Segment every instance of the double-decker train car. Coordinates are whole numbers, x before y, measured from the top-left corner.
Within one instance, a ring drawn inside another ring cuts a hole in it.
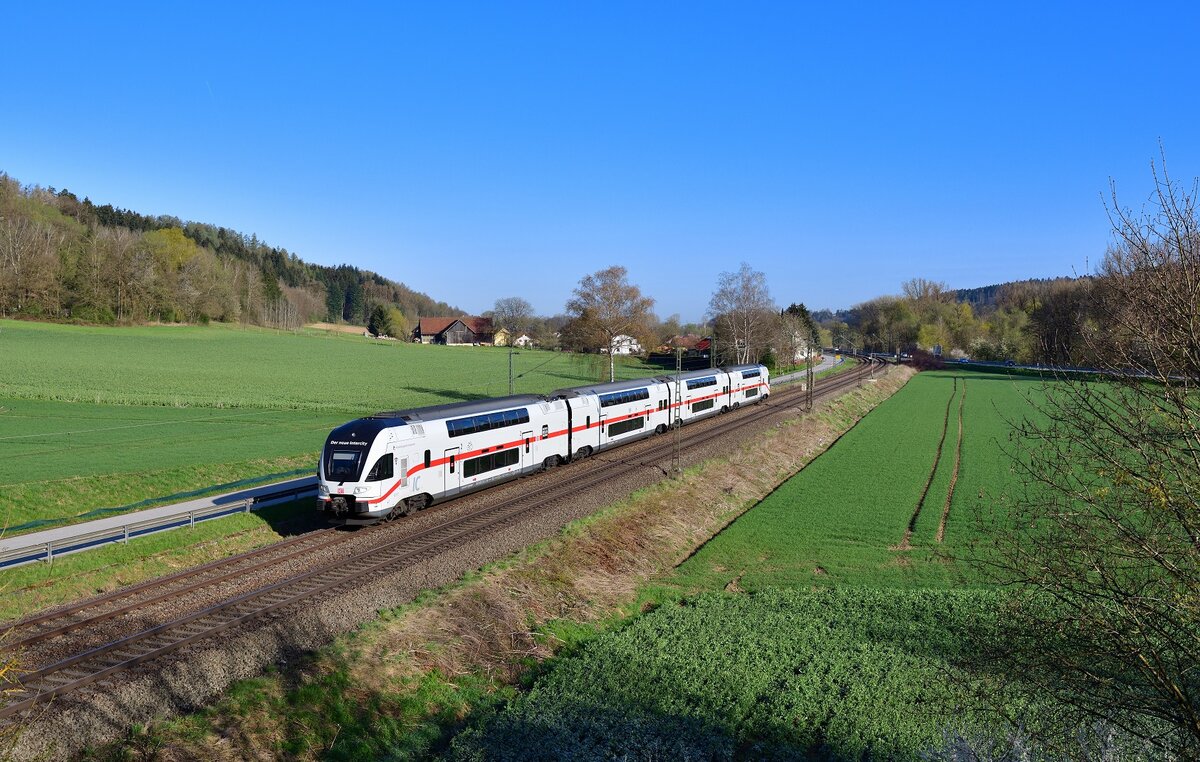
[[[730,390],[728,399],[725,404],[732,409],[736,409],[743,405],[756,403],[769,396],[769,371],[764,365],[741,365],[724,368],[729,377]]]
[[[680,389],[674,389],[676,377],[663,377],[668,380],[675,403],[677,422],[683,423],[736,409],[742,405],[760,401],[769,394],[769,371],[764,365],[743,365],[726,368],[690,371],[679,375]]]
[[[563,389],[548,395],[522,395],[379,413],[344,424],[329,434],[318,465],[319,508],[333,519],[349,524],[364,524],[402,516],[437,502],[667,430],[671,427],[764,399],[770,393],[767,368],[754,365],[689,372],[677,377],[667,376]]]
[[[572,452],[576,457],[588,455],[629,441],[665,431],[670,423],[670,387],[662,378],[648,378],[558,390],[550,394],[552,398],[565,400],[570,408],[572,436]]]

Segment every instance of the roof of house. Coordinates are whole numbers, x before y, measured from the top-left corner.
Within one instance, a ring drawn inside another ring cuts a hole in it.
[[[450,327],[459,320],[470,330],[477,335],[492,333],[492,322],[490,318],[474,317],[462,317],[442,317],[420,318],[417,331],[421,335],[438,335]]]
[[[477,334],[485,334],[493,332],[493,326],[491,318],[481,317],[465,317],[461,319],[471,330]]]
[[[677,336],[670,341],[670,345],[677,347],[682,347],[686,349],[703,351],[709,348],[711,344],[711,340],[707,337],[703,338],[693,334],[689,334],[681,336]]]

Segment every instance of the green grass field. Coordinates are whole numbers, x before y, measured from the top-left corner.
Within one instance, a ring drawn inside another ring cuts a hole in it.
[[[677,568],[673,576],[643,592],[650,612],[587,643],[578,653],[558,660],[518,701],[455,739],[456,755],[463,759],[505,759],[520,748],[546,749],[546,758],[578,756],[709,758],[915,759],[942,744],[947,730],[974,737],[1005,732],[973,699],[974,690],[989,676],[966,666],[964,632],[987,632],[1001,592],[988,588],[954,552],[977,538],[976,511],[992,504],[1018,484],[1005,456],[1010,421],[1034,413],[1025,396],[1037,394],[1038,382],[947,371],[918,375],[811,464],[738,519]],[[943,544],[935,541],[956,452],[958,411],[965,391],[962,462]],[[932,469],[949,402],[950,416],[943,453],[908,548],[901,542]]]
[[[508,352],[503,348],[423,346],[320,331],[281,332],[225,326],[100,328],[0,320],[0,349],[7,360],[0,369],[0,527],[33,529],[39,523],[78,520],[97,510],[124,509],[171,501],[182,493],[253,478],[312,471],[323,438],[336,424],[377,411],[506,394],[508,389]],[[607,364],[602,358],[523,350],[513,358],[518,392],[542,393],[607,377]],[[652,375],[659,370],[631,361],[617,365],[621,377]]]

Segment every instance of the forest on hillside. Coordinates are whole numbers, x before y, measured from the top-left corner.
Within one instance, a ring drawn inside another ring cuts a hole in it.
[[[108,204],[98,205],[67,190],[24,185],[0,171],[0,315],[99,323],[190,322],[240,322],[290,329],[310,321],[366,323],[371,311],[379,305],[392,309],[393,324],[406,329],[422,316],[460,314],[458,309],[377,274],[348,265],[332,267],[308,263],[286,249],[271,246],[251,235],[208,223],[186,222],[174,216],[149,216]]]

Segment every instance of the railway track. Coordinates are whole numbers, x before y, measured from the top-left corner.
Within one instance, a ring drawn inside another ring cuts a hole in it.
[[[10,629],[16,639],[4,644],[4,649],[23,649],[107,622],[180,596],[190,594],[357,539],[361,545],[348,555],[201,608],[175,619],[94,645],[23,674],[21,689],[7,692],[0,716],[2,724],[16,721],[42,703],[106,681],[188,645],[372,577],[432,557],[583,491],[603,484],[626,472],[659,464],[664,457],[662,446],[637,450],[635,455],[614,460],[593,459],[594,467],[574,478],[549,480],[539,486],[488,504],[463,515],[399,537],[382,525],[368,529],[371,538],[363,543],[362,532],[321,530],[18,621]],[[680,434],[680,449],[693,448],[754,424],[806,399],[801,388],[772,394],[765,402],[721,418],[713,425]],[[827,378],[813,387],[814,400],[827,398],[875,373],[879,366],[867,362],[855,370]]]

